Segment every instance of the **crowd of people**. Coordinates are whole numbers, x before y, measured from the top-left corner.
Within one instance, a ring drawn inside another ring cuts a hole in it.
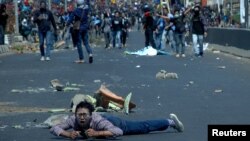
[[[101,7],[97,5],[91,5],[89,0],[76,0],[75,9],[71,4],[67,11],[49,10],[46,1],[40,1],[39,7],[32,5],[25,1],[19,5],[20,11],[19,21],[20,25],[19,30],[25,41],[34,42],[39,42],[39,44],[41,55],[41,61],[50,60],[50,50],[53,49],[53,44],[57,41],[64,40],[67,48],[77,48],[79,58],[74,62],[81,63],[85,62],[83,54],[82,43],[86,48],[89,57],[88,62],[93,64],[93,52],[89,44],[89,36],[90,34],[96,38],[104,37],[105,41],[105,48],[125,48],[130,29],[136,29],[140,31],[144,30],[145,34],[145,47],[150,46],[158,50],[162,50],[168,45],[175,53],[175,57],[185,57],[185,40],[187,36],[192,36],[194,55],[198,57],[203,56],[203,38],[207,36],[207,26],[218,26],[218,23],[222,22],[224,26],[228,25],[228,18],[217,18],[217,17],[214,11],[207,7],[201,7],[198,3],[188,7],[184,7],[179,4],[171,5],[169,10],[166,5],[160,8],[160,9],[153,5],[144,3],[132,6],[128,5],[119,6]],[[0,14],[1,18],[0,27],[0,43],[4,45],[4,37],[8,16],[6,13],[6,6],[2,3]],[[80,25],[78,29],[75,29],[73,25],[80,21]],[[46,51],[44,47],[45,39],[46,41]]]
[[[38,36],[41,61],[51,61],[51,51],[56,40],[65,40],[65,46],[68,48],[76,48],[78,53],[78,59],[74,61],[79,64],[84,63],[85,59],[82,46],[84,45],[88,54],[88,63],[94,63],[93,52],[89,42],[89,35],[91,34],[98,38],[104,37],[105,41],[103,48],[108,49],[117,48],[122,49],[127,46],[127,39],[129,36],[129,30],[133,28],[139,31],[144,31],[145,41],[145,47],[151,46],[157,50],[163,50],[167,46],[173,50],[177,58],[186,57],[185,48],[185,41],[187,36],[191,35],[193,46],[193,52],[196,57],[201,57],[204,55],[203,48],[203,41],[207,34],[207,27],[216,24],[208,13],[197,3],[188,7],[184,7],[180,5],[173,5],[170,10],[166,7],[156,8],[149,4],[145,4],[137,5],[131,8],[127,7],[121,9],[118,7],[106,7],[102,10],[97,10],[90,4],[90,0],[76,0],[76,4],[75,8],[71,8],[64,12],[55,14],[54,12],[48,9],[46,1],[41,0],[39,4],[39,8],[32,9],[26,2],[22,8],[25,9],[21,12],[20,19],[20,33],[26,40],[36,42],[29,36]],[[67,121],[51,128],[51,132],[56,135],[74,139],[81,135],[84,137],[114,137],[123,135],[140,134],[145,134],[154,131],[160,131],[165,130],[169,127],[175,128],[178,132],[184,132],[184,126],[175,114],[170,114],[169,118],[164,119],[141,121],[128,121],[115,117],[105,116],[93,113],[94,107],[86,101],[77,104],[75,115],[71,116]],[[1,3],[0,10],[0,45],[4,44],[4,37],[8,16],[6,12],[6,6]],[[72,127],[74,131],[66,131]]]

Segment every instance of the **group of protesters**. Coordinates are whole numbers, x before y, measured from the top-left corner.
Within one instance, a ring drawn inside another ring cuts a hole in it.
[[[32,33],[32,27],[38,27],[36,33],[39,38],[39,45],[41,56],[40,61],[50,60],[50,52],[53,47],[55,40],[64,40],[66,48],[70,48],[71,40],[73,45],[72,47],[77,49],[79,56],[75,63],[83,63],[85,62],[83,53],[82,44],[85,46],[88,54],[88,62],[93,64],[93,52],[89,42],[89,34],[95,33],[96,38],[101,38],[102,33],[105,40],[105,45],[102,46],[107,49],[114,48],[125,48],[129,32],[137,23],[137,30],[144,29],[145,37],[145,47],[150,46],[158,50],[162,50],[167,46],[171,48],[177,58],[186,56],[185,51],[185,38],[191,34],[193,41],[192,39],[194,54],[195,56],[199,57],[203,56],[203,39],[207,34],[208,19],[205,16],[201,6],[197,3],[188,7],[184,7],[180,5],[172,5],[169,10],[166,6],[160,9],[155,8],[149,4],[142,4],[133,9],[129,9],[116,7],[116,8],[107,7],[99,12],[94,12],[90,4],[90,0],[76,0],[76,7],[69,9],[62,14],[55,14],[47,8],[47,4],[46,1],[40,1],[40,8],[32,10],[24,10],[24,14],[20,16],[21,20],[20,32],[24,37],[24,39],[29,40],[28,35]],[[73,25],[79,21],[80,21],[80,27],[76,30]],[[44,47],[45,39],[46,41],[46,51]]]

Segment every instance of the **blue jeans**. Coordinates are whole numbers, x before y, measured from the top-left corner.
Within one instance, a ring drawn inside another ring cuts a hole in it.
[[[87,51],[87,52],[89,55],[92,54],[92,49],[90,47],[89,42],[88,31],[79,31],[77,42],[77,48],[79,56],[79,60],[84,60],[84,56],[82,46],[81,41],[83,41],[83,43]]]
[[[52,31],[51,33],[51,31],[43,32],[39,31],[38,36],[39,34],[39,44],[41,56],[51,57],[50,56],[50,51],[52,47],[53,43]],[[45,54],[44,47],[44,42],[46,39],[46,52]]]
[[[113,46],[115,49],[117,43],[119,48],[120,46],[121,48],[121,31],[114,31],[112,32],[113,42]]]
[[[195,54],[199,55],[203,55],[203,35],[192,34],[193,43],[193,47]],[[197,44],[198,42],[199,46],[198,48]]]
[[[156,49],[159,49],[157,50],[162,49],[162,39],[163,31],[158,31],[160,32],[155,34],[155,39]]]
[[[103,117],[107,119],[109,121],[115,126],[119,127],[122,131],[123,129],[123,134],[126,135],[144,134],[146,134],[155,131],[161,131],[166,130],[169,126],[169,121],[166,119],[151,120],[139,121],[132,121],[124,120],[118,117],[116,117],[109,115],[103,115]]]
[[[176,47],[176,53],[179,54],[180,52],[180,48],[181,50],[181,54],[185,54],[185,37],[184,33],[175,33]]]
[[[173,30],[169,30],[168,32],[169,44],[172,50],[176,49],[175,35],[173,34],[175,34]]]
[[[1,24],[0,26],[0,45],[4,45],[4,41],[5,43],[4,39],[5,33],[4,32],[4,28]]]

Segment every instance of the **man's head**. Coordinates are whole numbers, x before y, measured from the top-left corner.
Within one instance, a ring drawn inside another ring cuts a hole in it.
[[[79,103],[76,107],[75,116],[78,124],[83,127],[87,127],[89,125],[91,118],[92,112],[94,112],[94,110],[95,110],[93,105],[90,103],[86,101],[83,101]]]
[[[199,6],[195,6],[194,9],[194,13],[195,15],[199,15],[200,11],[200,7]]]
[[[45,10],[46,8],[46,1],[41,1],[40,4],[40,8],[41,10]]]
[[[120,17],[120,12],[118,11],[115,12],[115,17]]]
[[[76,0],[77,6],[85,5],[84,4],[84,0]]]
[[[2,11],[6,11],[6,5],[5,4],[1,4],[0,9]]]

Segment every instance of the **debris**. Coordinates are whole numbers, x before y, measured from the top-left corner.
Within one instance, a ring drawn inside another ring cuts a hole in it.
[[[138,65],[137,64],[136,68],[140,68],[142,66]]]
[[[53,79],[52,81],[51,79],[51,84],[53,88],[54,88],[58,91],[63,91],[64,87],[64,85],[62,85],[60,81],[57,79]]]
[[[189,82],[192,86],[194,83],[194,81],[189,81]]]
[[[221,69],[225,69],[227,67],[225,66],[218,66],[217,68]]]
[[[94,83],[101,83],[101,80],[94,80]]]
[[[63,40],[56,42],[55,45],[55,49],[61,48],[65,45],[65,41]]]
[[[156,79],[178,79],[178,75],[175,73],[167,73],[167,71],[163,70],[162,70],[156,74]]]
[[[62,90],[65,92],[72,91],[80,91],[80,88],[70,87],[66,87]]]
[[[160,99],[160,96],[158,96],[157,99]]]
[[[62,112],[66,112],[67,110],[63,108],[61,109],[52,109],[47,112],[49,112],[53,113]]]
[[[4,129],[8,127],[8,125],[2,125],[1,124],[0,129]]]
[[[48,91],[44,88],[32,88],[30,87],[26,89],[13,89],[12,88],[11,93],[39,93]]]
[[[127,107],[124,107],[125,101],[126,99],[128,102],[130,98],[130,93],[125,100],[122,97],[117,95],[116,94],[112,92],[103,85],[101,85],[101,87],[99,89],[96,93],[97,105],[95,106],[102,106],[102,107],[107,109],[108,107],[109,109],[109,103],[111,103],[111,101],[117,105],[115,106],[117,106],[122,109]],[[136,107],[135,103],[129,102],[128,107],[129,111],[130,110]]]
[[[39,128],[49,128],[50,126],[44,123],[42,123],[34,125],[34,127]]]
[[[15,125],[11,127],[14,127],[12,128],[19,129],[23,129],[25,128],[21,125]]]
[[[58,124],[63,122],[67,120],[66,119],[70,116],[66,114],[59,114],[57,115],[53,115],[49,117],[49,118],[44,121],[42,125],[48,125],[46,126],[51,127]]]
[[[213,53],[216,54],[220,53],[220,51],[218,50],[214,50]]]
[[[220,89],[217,89],[213,92],[218,93],[222,93],[224,91]]]
[[[218,58],[217,56],[216,60],[220,60],[219,56]]]
[[[129,114],[129,104],[131,99],[132,93],[129,93],[125,99],[124,102],[124,107],[123,105],[124,109],[124,112],[127,114]]]
[[[150,46],[146,47],[140,50],[134,52],[128,51],[123,52],[126,54],[132,55],[147,56],[153,56],[157,55],[157,50]]]

